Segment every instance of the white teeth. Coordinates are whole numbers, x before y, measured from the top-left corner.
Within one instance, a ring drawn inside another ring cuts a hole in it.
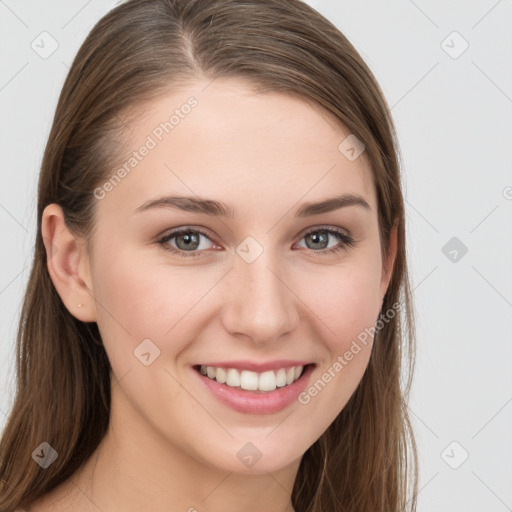
[[[267,371],[259,374],[259,389],[262,391],[272,391],[276,389],[276,376],[274,371]]]
[[[231,387],[239,387],[241,383],[240,376],[239,372],[235,369],[228,369],[227,373],[227,377],[226,384]]]
[[[301,376],[304,367],[300,366],[292,367],[287,369],[281,368],[275,372],[271,370],[259,373],[243,369],[240,373],[237,369],[218,368],[209,366],[201,365],[200,371],[203,375],[207,375],[210,379],[214,379],[221,384],[225,384],[230,387],[241,388],[245,390],[269,392],[274,390],[278,387],[283,387],[291,384]]]
[[[276,386],[279,387],[283,387],[287,384],[286,379],[286,370],[284,369],[279,369],[277,373],[276,374]]]
[[[227,379],[227,373],[225,369],[223,368],[217,368],[216,373],[216,377],[215,375],[216,380],[220,383],[225,383]]]
[[[242,389],[249,390],[257,390],[259,383],[258,374],[255,372],[245,370],[241,372],[240,385]]]

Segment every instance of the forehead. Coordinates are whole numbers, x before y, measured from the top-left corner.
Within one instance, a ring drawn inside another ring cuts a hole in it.
[[[114,205],[127,211],[135,209],[144,201],[165,193],[194,194],[215,198],[233,204],[236,210],[249,212],[250,205],[280,205],[283,209],[301,200],[311,201],[346,192],[364,195],[375,211],[376,203],[371,168],[363,153],[353,161],[342,151],[351,132],[323,108],[296,96],[272,92],[258,93],[245,81],[237,79],[217,79],[213,81],[198,81],[183,85],[133,111],[126,119],[125,141],[123,155],[116,168],[110,170],[110,177],[124,167],[123,179],[113,186],[102,206]]]

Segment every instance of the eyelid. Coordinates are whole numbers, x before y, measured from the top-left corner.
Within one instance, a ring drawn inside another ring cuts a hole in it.
[[[299,243],[307,234],[324,231],[341,239],[339,243],[334,247],[323,249],[317,251],[306,248],[306,251],[315,254],[324,255],[330,253],[341,251],[345,251],[357,244],[357,241],[347,229],[335,226],[323,225],[308,227],[297,235]],[[220,246],[213,239],[208,229],[191,225],[186,225],[170,229],[157,238],[156,243],[161,245],[163,249],[182,257],[202,257],[204,252],[208,252],[205,249],[201,250],[186,251],[170,246],[166,246],[167,242],[175,237],[188,232],[194,232],[209,239],[215,245]]]
[[[205,228],[201,227],[196,227],[192,225],[187,225],[185,226],[173,228],[164,232],[164,233],[158,236],[156,242],[159,243],[163,243],[181,234],[189,232],[197,233],[203,236],[212,242],[212,244],[219,246],[214,240],[215,237]],[[201,251],[195,250],[196,253]],[[184,250],[179,252],[185,252]]]
[[[323,225],[308,228],[302,232],[299,238],[299,242],[307,235],[312,233],[325,231],[326,232],[341,239],[340,244],[333,247],[317,251],[310,249],[308,250],[314,253],[323,254],[346,250],[357,245],[358,242],[347,229],[335,226]]]
[[[303,237],[308,234],[312,232],[321,231],[333,231],[342,234],[346,235],[348,237],[352,236],[349,230],[338,226],[328,225],[318,225],[307,228],[300,232],[298,236]]]

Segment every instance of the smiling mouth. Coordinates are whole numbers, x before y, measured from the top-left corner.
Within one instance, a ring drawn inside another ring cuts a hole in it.
[[[307,369],[316,364],[312,363],[302,366],[290,366],[262,372],[256,372],[248,370],[241,370],[233,368],[218,367],[201,365],[195,365],[193,368],[202,375],[221,384],[234,389],[264,393],[271,392],[279,388],[285,388],[300,379]]]

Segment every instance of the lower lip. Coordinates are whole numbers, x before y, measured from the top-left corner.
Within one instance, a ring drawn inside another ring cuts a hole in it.
[[[315,364],[309,364],[299,379],[291,384],[270,392],[260,392],[248,391],[229,387],[205,376],[195,369],[193,371],[220,402],[237,411],[246,414],[254,414],[258,415],[271,414],[281,411],[298,399],[298,396],[307,386],[310,376],[314,369]]]

